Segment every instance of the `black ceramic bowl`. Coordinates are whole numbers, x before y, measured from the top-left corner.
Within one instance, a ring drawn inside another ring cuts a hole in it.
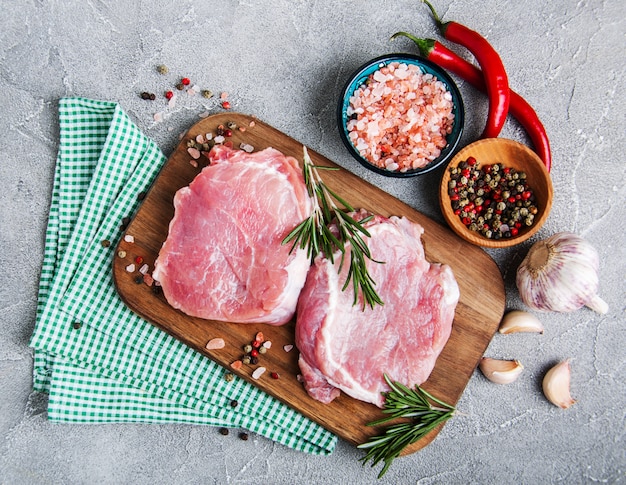
[[[446,163],[452,158],[460,140],[464,125],[464,108],[462,99],[458,88],[452,79],[443,69],[424,58],[409,54],[390,54],[373,59],[359,68],[349,79],[341,93],[337,111],[338,122],[340,135],[349,152],[360,163],[367,168],[382,175],[393,177],[411,177],[427,173]],[[393,171],[375,165],[362,156],[352,143],[348,135],[347,124],[350,118],[347,113],[351,98],[355,92],[367,79],[372,73],[393,62],[397,62],[418,65],[424,74],[431,74],[444,83],[452,97],[453,105],[454,121],[451,133],[446,138],[447,144],[441,151],[441,155],[427,165],[421,168],[404,171],[397,170]]]

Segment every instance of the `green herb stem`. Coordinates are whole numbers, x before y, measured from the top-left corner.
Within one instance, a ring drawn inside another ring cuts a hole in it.
[[[352,281],[354,292],[354,304],[358,303],[359,291],[363,296],[363,306],[368,305],[373,308],[376,304],[384,305],[375,288],[376,284],[367,269],[367,260],[382,263],[373,259],[364,237],[371,237],[364,225],[371,220],[372,215],[359,221],[350,216],[349,212],[354,212],[354,208],[338,194],[327,186],[320,176],[318,170],[337,170],[339,168],[313,165],[306,148],[303,146],[303,178],[313,205],[312,214],[295,227],[283,240],[283,244],[292,244],[291,251],[297,248],[306,249],[311,264],[320,252],[334,265],[334,253],[339,250],[341,257],[338,272],[342,270],[346,254],[346,244],[350,249],[350,258],[347,276],[342,291],[346,290]],[[330,229],[333,222],[338,230],[336,234]],[[335,201],[344,206],[341,209]]]
[[[422,438],[438,426],[452,417],[455,412],[455,408],[436,398],[417,385],[413,390],[398,382],[391,382],[388,376],[383,375],[391,390],[384,393],[385,403],[382,412],[389,415],[379,420],[368,423],[368,426],[378,426],[404,417],[405,421],[390,425],[385,430],[384,434],[372,437],[366,442],[357,447],[368,451],[361,460],[364,466],[371,459],[373,467],[381,461],[385,463],[377,478],[380,478],[386,473],[393,461],[406,447]],[[439,406],[432,406],[434,401]]]

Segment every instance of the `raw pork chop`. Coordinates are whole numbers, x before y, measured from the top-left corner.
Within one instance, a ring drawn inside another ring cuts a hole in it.
[[[336,274],[340,257],[335,256],[335,265],[321,255],[317,257],[308,275],[298,303],[296,327],[296,344],[300,352],[299,364],[306,391],[314,398],[325,403],[330,402],[343,391],[354,398],[383,407],[381,392],[389,390],[382,374],[411,387],[423,383],[429,376],[439,355],[450,335],[454,313],[459,297],[459,288],[449,266],[426,262],[420,238],[424,228],[404,218],[392,217],[388,219],[378,216],[365,225],[372,236],[366,239],[373,258],[385,264],[367,261],[367,266],[376,284],[376,289],[385,305],[363,310],[362,301],[353,306],[353,285],[342,291],[347,269],[346,263],[340,275]],[[362,210],[359,219],[365,215]]]
[[[251,154],[216,144],[209,154],[211,162],[188,186],[179,190],[174,197],[175,214],[169,226],[169,233],[155,264],[154,278],[159,281],[169,304],[189,315],[207,319],[240,323],[265,323],[279,326],[289,321],[295,312],[298,297],[311,263],[303,249],[289,254],[291,246],[280,244],[285,236],[311,213],[311,204],[297,160],[271,148]]]

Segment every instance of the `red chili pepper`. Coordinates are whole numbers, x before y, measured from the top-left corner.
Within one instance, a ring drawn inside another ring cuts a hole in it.
[[[421,55],[460,77],[477,89],[483,92],[487,91],[482,71],[452,51],[436,40],[418,38],[405,32],[398,32],[391,37],[404,36],[412,40],[417,46]],[[544,163],[548,171],[550,171],[552,161],[550,143],[546,131],[537,114],[530,104],[521,96],[510,89],[510,114],[515,117],[527,132],[534,146],[535,150]]]
[[[446,39],[466,47],[475,57],[483,72],[486,86],[486,90],[489,100],[489,110],[485,128],[481,136],[485,138],[492,138],[498,136],[506,120],[510,102],[510,93],[506,71],[500,57],[496,51],[486,39],[478,33],[459,23],[451,21],[442,22],[433,7],[427,0],[422,0],[428,7],[442,34]]]

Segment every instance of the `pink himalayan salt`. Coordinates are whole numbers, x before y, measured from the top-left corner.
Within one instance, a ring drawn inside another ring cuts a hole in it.
[[[216,338],[209,340],[205,347],[208,351],[209,350],[221,349],[225,347],[225,343],[224,339],[220,338]]]
[[[347,115],[352,118],[347,125],[350,140],[362,156],[372,164],[384,169],[403,172],[424,167],[440,155],[442,149],[447,145],[446,137],[452,130],[454,119],[452,98],[445,85],[430,74],[423,74],[417,65],[393,62],[370,75],[367,82],[357,89],[350,99]]]

